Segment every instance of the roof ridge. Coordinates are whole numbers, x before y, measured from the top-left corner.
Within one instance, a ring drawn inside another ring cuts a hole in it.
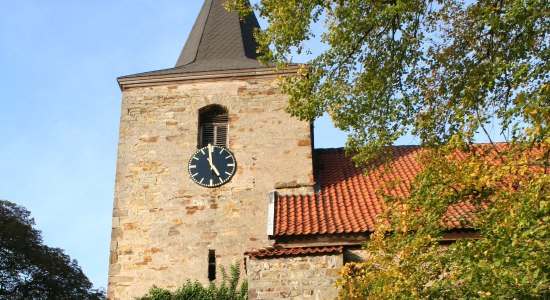
[[[344,147],[336,147],[332,148],[314,148],[314,151],[317,152],[342,152],[346,150],[346,148]],[[391,145],[393,146],[389,146],[394,149],[397,148],[405,148],[409,147],[418,148],[422,146],[418,145]]]
[[[314,148],[313,150],[316,152],[336,152],[345,151],[345,147],[336,147],[334,148]]]

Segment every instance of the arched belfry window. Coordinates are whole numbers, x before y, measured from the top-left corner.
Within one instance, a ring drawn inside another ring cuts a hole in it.
[[[209,144],[220,146],[227,147],[228,143],[228,110],[222,106],[214,104],[205,107],[199,110],[199,147],[203,147]]]

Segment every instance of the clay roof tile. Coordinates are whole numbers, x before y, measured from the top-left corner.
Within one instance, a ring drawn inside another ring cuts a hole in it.
[[[283,256],[304,255],[326,254],[337,253],[341,253],[343,248],[342,246],[331,246],[329,247],[300,247],[294,248],[270,247],[249,251],[244,254],[246,255],[257,258],[266,257],[279,257]]]
[[[276,202],[275,236],[332,234],[349,233],[373,233],[377,216],[385,209],[383,193],[395,196],[407,196],[409,192],[409,187],[415,176],[422,168],[417,160],[420,150],[420,146],[396,146],[391,149],[395,155],[388,168],[376,162],[373,171],[365,175],[363,171],[355,166],[342,148],[332,149],[315,149],[314,156],[315,180],[319,187],[318,193],[308,195],[279,196]],[[467,223],[475,219],[476,212],[487,204],[475,205],[468,202],[450,206],[441,223],[452,229],[466,228]],[[465,153],[457,153],[456,157],[465,157]],[[507,145],[499,145],[501,149]],[[393,181],[393,185],[387,185]]]

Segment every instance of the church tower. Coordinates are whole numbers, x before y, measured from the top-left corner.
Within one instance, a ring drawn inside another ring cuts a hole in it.
[[[145,294],[152,285],[174,290],[188,279],[206,283],[220,276],[215,266],[243,263],[243,254],[248,250],[269,245],[269,222],[274,212],[269,210],[269,193],[277,185],[310,188],[313,180],[311,124],[291,118],[285,111],[288,98],[279,91],[273,70],[258,63],[253,30],[259,24],[253,14],[240,21],[236,13],[226,11],[222,6],[223,0],[206,0],[174,68],[121,77],[118,81],[122,91],[122,99],[113,218],[108,293],[110,299],[132,299]],[[288,76],[295,74],[297,69],[291,67],[285,71]]]

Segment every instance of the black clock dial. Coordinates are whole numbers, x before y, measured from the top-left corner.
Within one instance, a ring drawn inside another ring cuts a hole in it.
[[[201,186],[210,187],[218,187],[228,182],[235,173],[236,169],[236,161],[232,153],[227,149],[223,147],[209,145],[198,150],[190,157],[188,168],[191,179]]]

